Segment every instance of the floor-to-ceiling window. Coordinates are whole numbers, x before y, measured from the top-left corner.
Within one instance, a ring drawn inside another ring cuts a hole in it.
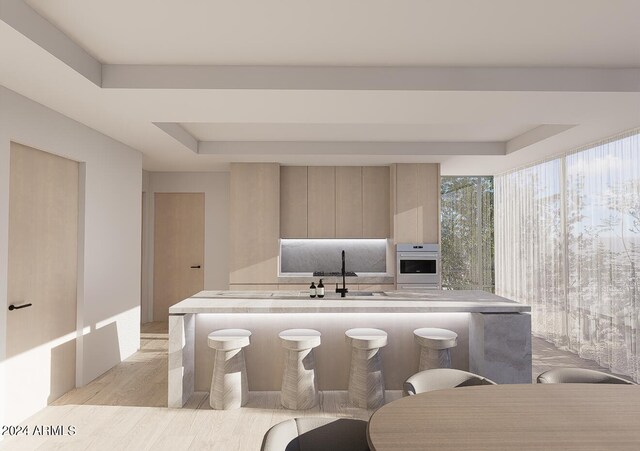
[[[450,176],[442,177],[441,222],[442,284],[444,289],[480,289],[493,292],[494,288],[493,201],[493,177]]]
[[[590,146],[549,161],[495,177],[496,247],[496,293],[530,304],[532,308],[534,333],[583,357],[593,359],[602,365],[640,381],[640,284],[638,272],[640,268],[640,129]]]

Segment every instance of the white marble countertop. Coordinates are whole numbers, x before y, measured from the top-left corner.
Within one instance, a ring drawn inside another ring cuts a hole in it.
[[[336,293],[328,293],[324,299],[311,298],[303,291],[203,291],[170,307],[169,314],[204,313],[322,313],[342,312],[347,313],[418,313],[443,312],[504,313],[531,312],[529,306],[479,290],[434,290],[426,293],[418,293],[402,291],[379,292],[372,296],[348,296],[342,299]]]

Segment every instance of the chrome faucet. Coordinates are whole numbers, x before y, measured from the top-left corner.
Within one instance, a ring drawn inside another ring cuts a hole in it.
[[[342,263],[341,272],[343,284],[342,288],[338,288],[338,283],[336,283],[336,293],[340,293],[342,298],[346,297],[346,293],[348,293],[348,289],[346,287],[346,279],[345,258],[345,252],[346,251],[342,250],[341,259],[342,257]]]

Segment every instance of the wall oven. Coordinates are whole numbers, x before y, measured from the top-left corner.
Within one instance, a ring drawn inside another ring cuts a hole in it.
[[[426,290],[441,289],[440,254],[440,246],[437,244],[398,244],[396,251],[397,262],[396,273],[396,284],[398,290],[422,291]]]

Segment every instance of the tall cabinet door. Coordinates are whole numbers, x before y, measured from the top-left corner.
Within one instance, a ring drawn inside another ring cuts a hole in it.
[[[308,238],[336,238],[336,219],[335,210],[336,204],[335,167],[310,166],[308,169]]]
[[[229,260],[230,284],[278,284],[278,265],[280,222],[280,166],[276,163],[232,163],[230,179],[230,235]]]
[[[336,173],[336,237],[343,238],[362,238],[363,234],[363,227],[362,168],[358,166],[342,166],[335,169]]]
[[[363,232],[362,236],[365,238],[386,238],[390,237],[390,168],[387,166],[362,167],[362,199],[363,221]]]
[[[1,401],[6,409],[8,424],[17,424],[47,405],[75,386],[76,348],[79,167],[77,162],[11,142],[10,155],[10,183],[8,270],[8,287],[7,336],[6,359],[3,363],[6,369],[7,399]]]
[[[440,164],[395,164],[393,170],[392,184],[396,184],[392,188],[393,234],[395,243],[439,243],[440,233]]]
[[[440,243],[440,201],[441,197],[440,164],[419,164],[417,168],[417,176],[418,194],[417,199],[418,203],[417,226],[417,236],[419,241],[423,243]]]
[[[307,238],[308,234],[307,229],[307,216],[308,212],[307,193],[307,166],[281,166],[280,171],[280,238]]]
[[[155,193],[154,250],[153,315],[154,321],[168,321],[168,307],[195,294],[204,289],[204,193]]]
[[[417,232],[418,216],[418,184],[417,165],[413,164],[397,164],[395,167],[395,176],[394,223],[394,243],[420,243]]]

